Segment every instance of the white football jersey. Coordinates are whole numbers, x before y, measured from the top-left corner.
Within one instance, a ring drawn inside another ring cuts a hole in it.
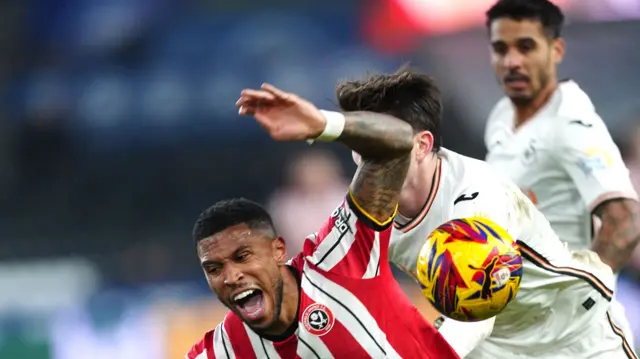
[[[637,199],[628,171],[604,123],[597,113],[587,94],[573,80],[561,83],[547,104],[531,119],[514,131],[515,112],[510,100],[506,97],[498,102],[490,114],[485,133],[485,143],[488,149],[487,162],[513,180],[547,218],[560,238],[568,243],[572,249],[589,249],[595,232],[592,210],[605,200],[616,198],[626,198]]]
[[[418,216],[402,224],[396,223],[391,240],[389,255],[391,261],[415,279],[417,260],[421,248],[432,231],[449,220],[476,216],[488,218],[506,230],[519,244],[524,261],[521,287],[515,299],[496,317],[482,323],[462,323],[445,319],[441,332],[462,358],[476,347],[480,348],[488,342],[497,347],[516,353],[529,350],[534,343],[538,351],[552,350],[582,337],[594,318],[604,318],[612,297],[614,278],[612,271],[591,252],[572,253],[559,239],[545,218],[525,195],[509,180],[499,174],[485,162],[466,157],[443,148],[439,154],[439,161],[430,196]],[[464,336],[457,328],[451,335],[442,331],[449,321],[474,329],[466,331]],[[477,337],[471,341],[467,334]]]

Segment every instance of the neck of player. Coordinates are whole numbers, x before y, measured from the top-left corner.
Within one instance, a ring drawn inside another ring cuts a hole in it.
[[[287,266],[283,266],[281,269],[283,273],[283,295],[281,311],[278,319],[268,328],[257,333],[262,336],[277,337],[285,335],[298,320],[297,316],[299,303],[299,293],[298,282],[293,273]]]
[[[514,103],[516,111],[515,127],[516,129],[525,123],[535,115],[540,109],[546,105],[552,96],[556,89],[558,85],[557,79],[551,79],[548,83],[538,94],[531,102],[525,105],[518,106],[518,105]]]
[[[427,159],[416,166],[416,172],[411,176],[407,178],[403,187],[400,199],[398,210],[401,215],[407,218],[411,219],[417,216],[420,212],[429,198],[433,184],[434,176],[437,168],[438,158],[438,153],[432,153]]]

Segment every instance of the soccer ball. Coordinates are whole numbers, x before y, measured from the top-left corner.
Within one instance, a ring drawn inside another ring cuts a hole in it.
[[[518,292],[522,275],[522,258],[517,244],[505,230],[486,218],[464,218],[446,222],[432,232],[421,249],[417,264],[417,276],[422,286],[424,295],[440,313],[454,320],[473,322],[488,319],[500,313]]]

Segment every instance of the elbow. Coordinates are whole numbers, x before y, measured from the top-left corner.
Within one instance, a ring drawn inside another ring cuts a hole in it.
[[[414,134],[413,129],[410,124],[403,121],[397,120],[403,123],[399,126],[398,135],[398,139],[397,143],[398,143],[397,150],[398,154],[407,154],[411,152],[414,146]]]
[[[596,208],[596,213],[600,218],[602,222],[602,227],[598,235],[593,244],[592,249],[599,254],[602,260],[616,271],[623,267],[640,241],[640,208],[637,201],[629,199],[616,199],[605,202]]]
[[[413,127],[408,122],[386,114],[375,114],[378,116],[384,116],[379,120],[383,120],[386,126],[380,128],[383,132],[380,137],[385,138],[384,145],[386,153],[392,156],[397,157],[406,155],[410,153],[414,146],[414,134]]]
[[[395,117],[387,114],[368,112],[350,112],[345,114],[346,120],[345,128],[340,137],[339,140],[364,158],[370,158],[385,159],[402,157],[409,154],[413,148],[414,138],[413,128],[409,123]]]
[[[401,157],[407,155],[412,151],[414,144],[414,134],[413,127],[407,122],[391,115],[379,113],[368,113],[367,118],[371,118],[376,124],[376,126],[371,126],[372,131],[369,134],[369,144],[371,152],[376,156],[389,157]]]
[[[638,201],[626,200],[627,206],[626,218],[629,224],[628,226],[629,230],[630,243],[628,244],[632,252],[640,242],[640,204]]]

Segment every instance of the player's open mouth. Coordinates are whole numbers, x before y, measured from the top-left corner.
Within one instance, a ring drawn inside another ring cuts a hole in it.
[[[249,289],[235,295],[233,298],[233,302],[238,310],[242,315],[245,319],[252,320],[256,320],[260,318],[264,313],[264,299],[263,292],[258,289]]]

